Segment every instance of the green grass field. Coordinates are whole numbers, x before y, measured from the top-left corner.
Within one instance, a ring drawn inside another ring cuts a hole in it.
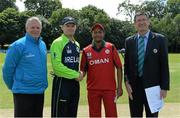
[[[180,66],[180,54],[169,54],[170,75],[171,77],[170,90],[166,99],[165,98],[165,102],[172,103],[180,103]],[[12,96],[11,91],[8,90],[4,82],[3,83],[2,74],[2,66],[4,61],[5,55],[5,54],[0,53],[0,109],[8,108],[12,108],[13,106],[13,100]],[[52,82],[52,78],[48,72],[48,80],[49,84],[48,88],[45,93],[45,106],[48,107],[50,106],[51,102],[51,94]],[[81,90],[80,103],[81,105],[85,105],[87,104],[86,89],[86,79],[84,79],[81,83]],[[119,104],[124,104],[128,103],[128,100],[126,92],[123,83],[124,93],[123,95],[118,101]],[[50,58],[48,54],[48,70],[49,72],[52,71],[51,63],[50,62]]]

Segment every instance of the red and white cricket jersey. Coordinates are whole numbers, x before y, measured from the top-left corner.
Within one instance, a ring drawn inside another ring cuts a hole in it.
[[[93,44],[91,44],[85,48],[83,50],[81,62],[80,69],[82,71],[87,72],[87,89],[90,90],[114,90],[116,89],[115,74],[115,67],[120,68],[122,67],[122,65],[117,51],[114,45],[110,44],[112,43],[105,42],[101,49],[98,52],[95,48]]]

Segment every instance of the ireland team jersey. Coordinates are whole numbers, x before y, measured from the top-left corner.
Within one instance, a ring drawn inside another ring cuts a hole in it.
[[[74,79],[79,77],[79,71],[78,73],[79,67],[79,54],[80,50],[78,42],[77,42],[74,40],[73,42],[68,39],[63,33],[62,36],[58,38],[54,41],[53,42],[50,50],[51,52],[51,59],[53,70],[56,76],[65,78],[70,79]]]

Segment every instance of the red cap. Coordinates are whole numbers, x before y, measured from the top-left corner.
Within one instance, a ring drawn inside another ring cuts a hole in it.
[[[91,29],[91,33],[94,29],[98,29],[96,28],[103,30],[104,32],[104,28],[102,24],[98,23],[97,23],[93,25]]]

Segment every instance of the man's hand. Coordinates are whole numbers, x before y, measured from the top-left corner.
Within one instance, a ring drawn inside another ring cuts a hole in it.
[[[117,83],[118,87],[116,92],[116,96],[114,101],[116,104],[117,99],[121,96],[123,95],[122,82],[122,68],[120,67],[121,68],[117,68]]]
[[[167,94],[167,90],[161,90],[160,93],[160,99],[162,99],[166,98]]]
[[[125,84],[128,95],[131,100],[133,100],[132,91],[133,93],[131,86],[127,80],[125,83]]]
[[[84,75],[82,71],[80,71],[80,76],[78,78],[74,79],[79,82],[79,81],[83,80]]]
[[[52,71],[50,71],[50,75],[53,79],[55,77],[55,73]]]
[[[123,91],[122,87],[118,87],[120,88],[117,88],[117,94],[116,92],[117,96],[116,94],[117,98],[117,99],[121,96],[123,95]]]

